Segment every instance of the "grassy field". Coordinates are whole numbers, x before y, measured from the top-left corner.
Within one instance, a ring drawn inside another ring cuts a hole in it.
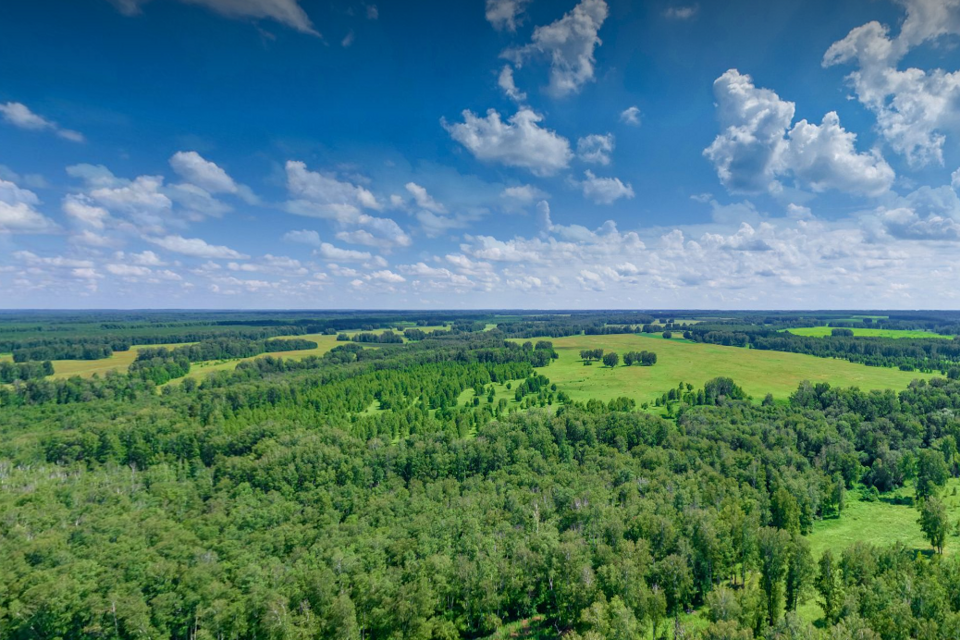
[[[171,344],[145,345],[134,346],[127,352],[116,352],[108,358],[96,360],[53,360],[54,372],[52,378],[56,379],[76,376],[90,377],[95,373],[101,375],[112,370],[124,372],[136,358],[139,349],[164,347],[172,348],[190,343],[175,343]],[[201,378],[214,371],[233,370],[239,362],[267,355],[284,358],[299,359],[312,355],[321,356],[337,346],[336,335],[308,334],[297,336],[284,336],[276,339],[295,338],[310,340],[318,343],[318,347],[313,349],[276,352],[247,358],[195,363],[191,367],[190,377]],[[423,331],[449,330],[448,327],[439,326],[421,327]],[[12,360],[12,356],[8,354],[0,355],[0,360]],[[361,333],[360,329],[342,332],[351,335]],[[386,329],[378,329],[370,333],[382,333]]]
[[[850,491],[847,496],[846,506],[840,518],[831,518],[815,522],[809,538],[813,555],[818,559],[827,548],[839,552],[858,541],[881,546],[887,546],[900,541],[910,549],[925,553],[932,552],[931,546],[924,536],[917,521],[919,514],[913,502],[914,487],[909,483],[900,489],[884,494],[875,502],[861,501],[859,491]],[[955,522],[960,514],[960,479],[950,479],[939,495],[947,507],[951,522]],[[952,529],[943,552],[947,555],[960,552],[960,539]]]
[[[121,351],[115,352],[108,358],[96,360],[53,360],[54,374],[51,378],[58,379],[80,376],[85,378],[93,376],[95,373],[101,376],[110,371],[120,371],[125,372],[131,363],[135,360],[140,349],[165,347],[172,348],[189,343],[176,343],[172,344],[150,345],[141,345],[133,346],[127,351]]]
[[[650,402],[683,381],[698,387],[718,376],[729,376],[757,401],[770,392],[778,399],[785,399],[795,390],[801,381],[826,382],[836,386],[856,386],[864,390],[881,389],[903,389],[916,377],[932,377],[927,374],[909,373],[890,368],[871,367],[842,360],[821,358],[807,355],[696,343],[676,338],[667,341],[658,335],[642,334],[596,336],[572,336],[552,340],[560,358],[544,370],[544,374],[576,400],[596,398],[606,401],[621,396],[633,397],[638,403]],[[658,362],[654,367],[621,366],[611,369],[596,362],[586,367],[579,357],[579,350],[596,348],[619,352],[621,356],[628,351],[652,351],[658,354]]]
[[[855,337],[879,337],[899,339],[902,338],[922,338],[945,339],[952,339],[953,336],[946,336],[930,332],[915,330],[899,330],[855,327],[857,328],[851,328]],[[831,335],[832,327],[807,327],[803,328],[793,328],[784,330],[799,336],[818,337],[823,337]]]
[[[245,360],[251,360],[269,355],[273,357],[298,360],[311,356],[321,356],[340,344],[348,344],[344,342],[338,342],[336,335],[310,334],[296,336],[290,336],[289,339],[296,338],[308,340],[318,343],[318,347],[312,349],[283,351],[243,358],[197,363],[192,364],[188,377],[200,379],[213,372],[226,370],[231,371],[236,368],[238,363]]]

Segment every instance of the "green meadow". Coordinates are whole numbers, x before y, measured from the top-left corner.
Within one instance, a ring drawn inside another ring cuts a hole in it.
[[[930,378],[929,374],[901,371],[891,368],[870,367],[842,360],[821,358],[808,355],[697,343],[675,338],[668,340],[657,334],[625,334],[627,335],[573,336],[551,340],[560,357],[543,372],[575,400],[600,399],[605,401],[622,396],[634,398],[638,403],[651,402],[682,381],[699,387],[712,378],[723,376],[731,378],[757,401],[770,392],[778,400],[786,400],[802,381],[823,382],[842,387],[856,386],[863,390],[884,389],[904,389],[914,378]],[[586,366],[578,355],[580,350],[597,348],[614,351],[621,355],[629,351],[652,351],[658,354],[658,363],[651,367],[620,365],[612,369],[597,362]]]
[[[925,331],[915,330],[902,330],[850,327],[855,337],[875,337],[901,339],[908,338],[952,339],[952,336],[947,336]],[[784,330],[795,335],[811,337],[823,337],[830,336],[833,328],[829,327],[805,327],[803,328],[792,328]]]

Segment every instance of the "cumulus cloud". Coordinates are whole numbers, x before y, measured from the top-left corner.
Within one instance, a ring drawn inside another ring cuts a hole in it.
[[[542,128],[539,124],[544,118],[528,108],[522,108],[506,122],[502,121],[498,112],[493,109],[488,110],[486,118],[482,118],[467,110],[463,111],[464,122],[451,124],[442,121],[443,126],[455,141],[459,142],[479,160],[489,162],[497,162],[508,166],[526,169],[539,176],[549,176],[567,167],[572,157],[569,141],[553,131]]]
[[[51,220],[36,210],[39,200],[34,192],[19,188],[15,183],[0,179],[0,232],[37,233],[51,232],[57,229],[57,225]]]
[[[408,182],[405,186],[406,190],[412,195],[417,206],[422,209],[436,213],[446,213],[446,208],[430,196],[425,188],[413,182]]]
[[[389,270],[380,270],[369,274],[369,279],[380,282],[395,284],[406,282],[404,277]]]
[[[51,131],[60,137],[73,142],[84,142],[84,137],[80,132],[62,128],[54,122],[47,119],[33,112],[24,104],[17,102],[0,103],[0,114],[4,122],[21,129],[36,131]]]
[[[123,277],[144,277],[152,275],[152,270],[146,267],[126,264],[109,264],[105,266],[105,270],[111,274]]]
[[[230,176],[218,165],[205,159],[195,151],[179,152],[175,153],[170,159],[169,163],[176,173],[184,180],[212,194],[223,193],[234,194],[238,192],[238,186]]]
[[[527,5],[531,0],[487,0],[485,16],[488,22],[498,31],[504,31],[515,32],[518,25],[521,21]]]
[[[722,132],[703,153],[714,163],[721,182],[733,191],[757,192],[771,189],[780,168],[780,158],[786,143],[783,136],[793,119],[795,108],[793,103],[781,100],[772,90],[755,88],[749,75],[740,74],[736,69],[730,69],[714,81],[714,90],[717,101],[719,119]]]
[[[168,235],[163,237],[146,237],[145,240],[169,251],[196,258],[219,259],[245,259],[249,257],[225,246],[212,245],[199,238],[187,238],[177,235]]]
[[[187,213],[189,219],[197,221],[207,217],[219,217],[232,210],[231,206],[219,200],[203,189],[195,185],[185,183],[172,185],[165,188],[164,192]]]
[[[303,33],[319,36],[308,16],[299,4],[299,0],[178,0],[183,3],[201,6],[230,19],[270,19]],[[142,12],[142,7],[150,0],[110,0],[123,15],[133,16]]]
[[[809,123],[805,120],[799,121],[788,134],[789,141],[784,161],[789,170],[815,191],[835,190],[875,195],[888,191],[895,177],[894,171],[876,149],[867,153],[858,153],[855,148],[856,135],[843,129],[835,112],[831,112],[825,115],[820,125]]]
[[[338,178],[334,175],[309,171],[303,162],[289,161],[287,165],[288,189],[293,199],[286,203],[286,210],[294,214],[331,220],[343,227],[358,227],[365,230],[367,234],[355,234],[355,238],[368,238],[374,236],[379,247],[408,246],[413,242],[408,234],[392,219],[370,215],[365,210],[382,210],[383,206],[371,191],[362,186]]]
[[[620,113],[620,121],[626,124],[634,126],[639,126],[641,122],[640,118],[641,116],[641,110],[636,106],[631,106]]]
[[[91,204],[85,196],[77,194],[72,194],[65,197],[62,204],[62,208],[64,213],[84,224],[97,229],[103,229],[105,225],[105,221],[109,218],[109,214],[106,209]]]
[[[537,201],[548,197],[546,193],[533,185],[526,184],[503,188],[501,193],[501,197],[507,200],[512,201],[525,206]]]
[[[596,176],[588,169],[585,173],[585,179],[580,182],[584,197],[598,204],[611,204],[621,198],[631,199],[635,195],[631,185],[623,183],[619,178],[602,178]]]
[[[535,28],[530,43],[522,47],[505,50],[502,56],[520,66],[530,58],[548,58],[551,66],[548,92],[559,97],[579,92],[583,85],[593,80],[595,71],[595,50],[601,43],[598,33],[609,13],[605,0],[582,0],[575,8],[554,23]]]
[[[874,232],[875,239],[882,239],[887,236],[903,240],[925,240],[960,241],[960,198],[950,186],[944,186],[936,188],[925,186],[903,197],[898,197],[889,203],[864,216],[864,224]]]
[[[933,162],[942,163],[946,132],[960,130],[960,71],[948,72],[941,69],[925,70],[913,67],[902,70],[897,69],[904,56],[917,46],[949,34],[960,35],[960,0],[902,0],[907,15],[896,38],[890,38],[888,27],[873,21],[851,30],[845,38],[832,44],[824,55],[822,63],[824,67],[852,64],[858,68],[846,77],[859,101],[875,114],[879,131],[894,150],[903,155],[912,166],[919,167]]]
[[[713,162],[721,182],[733,192],[780,191],[779,177],[791,176],[802,186],[818,191],[832,189],[875,196],[888,190],[895,177],[893,170],[876,150],[866,153],[858,153],[855,148],[856,135],[841,128],[837,113],[828,113],[819,126],[802,120],[791,128],[795,110],[794,103],[782,100],[774,91],[755,87],[750,76],[731,68],[714,82],[721,132],[703,154]]]
[[[287,184],[288,189],[295,198],[296,213],[313,216],[344,221],[358,217],[362,209],[381,210],[382,206],[371,192],[362,186],[339,180],[336,176],[308,170],[303,162],[289,160],[286,164]]]
[[[333,260],[341,262],[361,262],[370,260],[373,256],[368,252],[339,248],[329,243],[321,242],[315,253],[320,257],[329,260]]]
[[[518,89],[515,83],[513,72],[513,68],[509,65],[504,65],[498,77],[498,85],[507,97],[519,103],[523,103],[527,98],[526,94]]]
[[[579,138],[577,145],[577,154],[580,159],[585,162],[606,165],[610,164],[610,156],[614,149],[615,145],[615,139],[613,134],[609,133],[603,135],[594,134]]]

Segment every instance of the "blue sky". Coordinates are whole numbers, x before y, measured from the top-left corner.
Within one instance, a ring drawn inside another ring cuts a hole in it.
[[[290,0],[34,0],[0,5],[0,306],[7,308],[658,308],[958,308],[960,267],[960,0],[741,2],[482,0],[474,2],[377,2]]]

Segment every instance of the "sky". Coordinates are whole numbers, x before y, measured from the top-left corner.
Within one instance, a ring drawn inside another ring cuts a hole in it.
[[[388,1],[332,0],[14,0],[0,3],[0,308],[607,309],[958,309],[960,299],[960,0],[695,1],[537,0]]]

